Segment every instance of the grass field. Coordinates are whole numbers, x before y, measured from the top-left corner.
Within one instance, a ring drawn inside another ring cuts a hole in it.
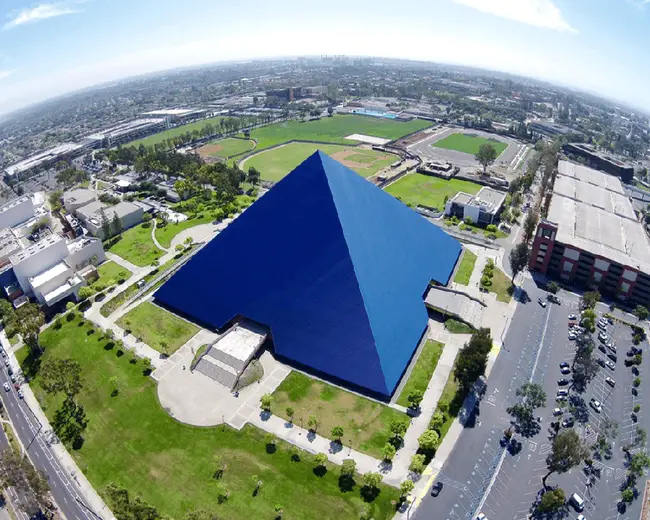
[[[349,135],[356,133],[393,140],[424,128],[431,126],[430,122],[417,119],[407,122],[403,122],[371,117],[354,115],[335,115],[331,117],[325,117],[319,120],[306,122],[294,121],[284,122],[266,126],[252,131],[250,136],[258,142],[257,149],[263,149],[292,140],[318,141],[336,144],[348,144],[352,142],[343,138]]]
[[[155,260],[159,259],[164,253],[156,247],[151,237],[152,223],[143,223],[124,231],[118,239],[112,239],[108,242],[112,245],[107,250],[138,266],[142,267],[150,265]]]
[[[511,279],[504,273],[500,269],[496,268],[494,270],[494,275],[492,279],[492,284],[489,288],[489,291],[495,293],[498,301],[508,303],[512,297],[510,293],[510,287],[512,286]]]
[[[433,143],[432,146],[461,152],[473,155],[477,154],[481,145],[487,143],[491,144],[495,149],[497,153],[497,157],[507,148],[507,144],[494,139],[460,133],[454,133],[445,138]]]
[[[469,325],[463,322],[453,319],[447,319],[444,324],[446,330],[454,334],[470,334],[474,332],[474,329]]]
[[[99,281],[113,280],[116,282],[122,278],[126,280],[132,275],[131,271],[112,261],[106,261],[98,267]]]
[[[156,133],[147,137],[127,143],[128,146],[138,146],[142,144],[145,146],[152,146],[165,140],[195,130],[199,130],[209,123],[214,125],[218,125],[220,121],[225,118],[222,116],[218,116],[211,118],[203,119]]]
[[[439,432],[440,436],[437,446],[440,446],[445,436],[462,407],[466,394],[460,388],[454,377],[454,371],[452,369],[439,400],[436,410],[444,415],[445,419]]]
[[[381,450],[388,440],[388,427],[393,419],[408,421],[407,416],[396,410],[314,379],[293,370],[273,394],[272,413],[287,420],[286,407],[292,407],[295,411],[294,422],[307,428],[309,415],[315,415],[319,421],[318,432],[325,437],[331,438],[330,431],[335,426],[341,426],[344,430],[344,445],[349,446],[351,442],[353,448],[381,459],[382,455]]]
[[[364,177],[369,177],[399,159],[394,155],[373,150],[359,149],[337,145],[329,145],[305,143],[291,143],[285,146],[266,151],[252,157],[245,162],[244,169],[253,166],[261,173],[262,180],[278,181],[282,178],[317,150],[320,150],[328,155],[332,156]]]
[[[408,381],[404,386],[400,395],[396,402],[400,405],[407,407],[409,406],[408,395],[415,390],[424,393],[434,372],[441,354],[444,345],[436,341],[427,340],[409,377]]]
[[[135,337],[139,338],[146,344],[162,353],[171,355],[190,339],[200,331],[199,327],[189,322],[184,320],[168,311],[146,301],[132,309],[115,323],[125,330],[129,330]]]
[[[461,262],[457,271],[454,277],[454,282],[463,285],[468,285],[469,281],[475,265],[477,259],[477,255],[476,255],[469,250],[465,249]]]
[[[387,192],[401,200],[406,204],[410,204],[414,207],[421,205],[437,208],[440,210],[444,210],[445,196],[452,197],[459,191],[475,194],[481,189],[480,185],[467,181],[454,179],[446,180],[417,173],[412,173],[403,177],[386,188]]]
[[[300,461],[293,461],[286,443],[278,441],[276,453],[267,453],[263,431],[248,425],[239,431],[226,427],[192,427],[174,420],[159,406],[154,379],[143,376],[143,363],[131,364],[127,355],[119,356],[115,348],[106,351],[107,341],[87,323],[81,325],[77,319],[64,324],[60,330],[50,327],[40,335],[40,343],[46,348],[40,362],[53,358],[72,358],[81,364],[84,385],[76,400],[83,405],[88,421],[82,448],[69,451],[100,495],[108,483],[113,482],[128,489],[130,493],[155,506],[162,516],[182,520],[189,511],[203,509],[224,520],[263,518],[273,518],[275,504],[283,505],[286,520],[327,519],[357,520],[364,504],[357,484],[351,491],[341,492],[338,483],[339,471],[335,465],[328,464],[326,473],[320,478],[313,473],[314,461],[312,454],[300,451]],[[20,349],[17,355],[46,414],[52,422],[62,398],[43,392],[26,349]],[[389,520],[396,512],[390,501],[397,498],[397,490],[381,485],[381,494],[369,505],[374,520]],[[218,504],[216,492],[220,482],[231,492],[226,503]],[[227,468],[220,480],[215,480],[216,456],[220,456]],[[257,496],[253,497],[252,475],[257,475],[264,483]],[[111,398],[113,376],[118,379],[119,393]]]
[[[254,148],[254,141],[236,138],[227,138],[225,139],[210,143],[199,149],[199,152],[213,157],[226,158],[242,154],[251,150]]]

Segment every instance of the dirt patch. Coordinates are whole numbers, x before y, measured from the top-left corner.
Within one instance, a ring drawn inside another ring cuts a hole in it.
[[[198,152],[201,157],[210,156],[219,152],[223,149],[222,145],[216,143],[214,144],[207,144],[199,148],[198,147]]]
[[[350,168],[359,168],[364,169],[372,167],[375,163],[391,157],[389,154],[384,154],[376,156],[373,160],[366,162],[359,162],[348,159],[351,157],[360,153],[359,150],[350,149],[334,153],[331,157],[346,166]]]

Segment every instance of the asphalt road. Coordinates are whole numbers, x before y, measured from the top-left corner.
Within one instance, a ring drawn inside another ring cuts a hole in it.
[[[41,425],[22,399],[19,399],[12,385],[9,393],[1,388],[5,381],[11,383],[5,365],[0,371],[0,391],[5,409],[21,442],[26,448],[32,462],[36,468],[42,470],[47,476],[53,497],[62,515],[68,520],[95,520],[99,518],[85,506],[82,497],[73,481],[58,462],[46,440],[44,432],[40,430]]]
[[[541,478],[546,472],[545,460],[551,449],[550,426],[553,408],[558,406],[554,399],[560,377],[559,363],[574,360],[574,342],[568,340],[568,314],[577,313],[578,298],[572,295],[564,298],[561,306],[549,304],[545,310],[537,303],[537,298],[545,293],[535,287],[531,280],[526,280],[524,287],[531,301],[518,306],[501,352],[488,381],[488,389],[480,407],[475,427],[465,429],[437,479],[443,483],[443,490],[437,498],[427,496],[415,515],[415,519],[470,519],[478,508],[491,520],[525,520],[541,486]],[[596,440],[598,428],[604,417],[611,417],[620,423],[620,434],[615,442],[611,459],[596,460],[594,466],[600,470],[602,476],[592,480],[578,467],[563,475],[553,474],[547,484],[560,486],[569,495],[576,491],[586,502],[585,513],[588,519],[619,520],[638,518],[642,504],[640,498],[634,501],[622,515],[617,512],[617,504],[620,499],[619,487],[624,477],[625,469],[620,446],[630,441],[638,424],[647,430],[649,425],[644,415],[643,396],[650,392],[650,383],[643,378],[637,397],[631,394],[633,376],[630,369],[624,366],[625,353],[631,346],[630,329],[623,325],[610,326],[608,331],[618,345],[618,360],[614,371],[603,367],[582,397],[584,401],[582,421],[576,420],[575,428],[590,445]],[[542,384],[548,396],[547,406],[537,412],[541,419],[541,432],[529,439],[522,439],[522,449],[517,455],[504,454],[499,442],[510,421],[505,409],[517,399],[513,391],[532,377],[533,382]],[[599,415],[587,404],[593,396],[603,404],[603,412]],[[642,408],[637,424],[630,418],[634,404],[641,404]],[[604,382],[607,375],[617,380],[614,390]],[[578,514],[572,511],[568,518],[575,518]],[[597,350],[599,357],[606,356]]]

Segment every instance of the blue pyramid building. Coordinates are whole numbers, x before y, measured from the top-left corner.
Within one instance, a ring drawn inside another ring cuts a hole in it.
[[[391,196],[321,152],[316,152],[256,202],[191,259],[158,290],[155,296],[158,302],[201,323],[220,329],[241,315],[270,327],[276,355],[311,371],[384,399],[390,399],[428,324],[423,297],[430,280],[447,285],[461,251],[460,243]]]

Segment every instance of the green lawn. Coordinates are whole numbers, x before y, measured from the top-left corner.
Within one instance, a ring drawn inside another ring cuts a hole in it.
[[[436,412],[441,412],[445,419],[439,432],[440,436],[437,447],[439,447],[452,424],[462,407],[466,394],[460,388],[454,377],[454,370],[452,369],[437,405]]]
[[[454,334],[470,334],[474,332],[474,330],[471,326],[466,323],[453,319],[447,319],[444,324],[446,330]]]
[[[467,181],[455,179],[446,180],[417,173],[412,173],[403,177],[394,183],[390,184],[386,189],[387,192],[401,200],[406,204],[410,204],[414,207],[422,205],[443,210],[445,202],[445,196],[452,197],[458,192],[461,191],[472,194],[476,194],[481,189],[480,185]]]
[[[130,330],[134,336],[141,339],[144,343],[161,352],[171,355],[190,339],[199,332],[200,328],[193,324],[150,302],[146,301],[133,308],[115,323],[125,330]]]
[[[101,282],[105,282],[110,280],[114,280],[116,284],[119,279],[128,279],[132,275],[131,271],[126,268],[121,266],[115,262],[109,260],[100,265],[98,268],[99,279],[94,283]]]
[[[394,155],[372,150],[360,149],[337,145],[329,145],[306,143],[292,143],[285,146],[266,151],[252,157],[245,162],[244,168],[255,167],[261,174],[263,180],[278,181],[291,171],[316,151],[320,150],[330,156],[347,152],[354,152],[345,157],[345,161],[354,161],[355,165],[350,165],[352,169],[364,177],[368,177],[396,161],[398,157]]]
[[[495,149],[497,153],[497,157],[507,148],[507,144],[495,139],[461,133],[454,133],[445,138],[438,141],[431,145],[435,147],[453,150],[473,155],[477,154],[481,145],[487,143],[491,144]]]
[[[511,301],[510,287],[512,286],[511,279],[502,271],[495,267],[494,270],[494,275],[492,279],[492,284],[489,288],[490,292],[496,293],[498,301],[507,303]]]
[[[463,285],[468,285],[470,278],[474,268],[476,262],[477,256],[468,249],[464,249],[464,253],[461,262],[457,271],[454,278],[454,282]]]
[[[127,146],[138,146],[142,144],[145,146],[152,146],[165,140],[195,130],[200,130],[209,123],[215,125],[220,130],[219,122],[224,119],[223,115],[211,118],[203,119],[156,133],[147,137],[130,142]]]
[[[396,402],[400,405],[408,407],[409,403],[407,398],[410,393],[417,390],[424,393],[434,372],[441,354],[444,345],[436,341],[427,340],[409,377],[409,378]]]
[[[250,136],[258,142],[257,149],[262,149],[292,140],[317,141],[338,144],[348,144],[352,142],[343,138],[349,135],[356,133],[393,140],[427,127],[432,126],[430,122],[417,119],[407,122],[356,115],[335,115],[331,117],[325,117],[319,120],[306,122],[292,121],[277,123],[253,130]]]
[[[210,143],[209,144],[209,150],[208,155],[215,157],[226,158],[242,154],[251,150],[254,148],[254,142],[250,140],[235,138],[228,138]]]
[[[331,429],[336,425],[344,428],[344,445],[349,446],[351,442],[353,448],[381,459],[382,455],[381,450],[388,440],[388,427],[392,420],[397,419],[408,420],[405,414],[381,404],[343,390],[293,370],[273,394],[272,413],[288,420],[286,408],[291,407],[295,410],[294,423],[307,428],[309,415],[315,415],[320,422],[318,432],[325,437],[330,437]]]
[[[71,358],[79,362],[82,368],[84,385],[77,399],[84,407],[88,422],[82,448],[69,451],[100,495],[108,484],[113,482],[128,489],[130,493],[155,506],[163,516],[182,520],[190,510],[204,509],[224,520],[273,518],[275,504],[283,505],[286,520],[329,519],[357,520],[363,504],[358,486],[344,494],[339,488],[337,467],[329,464],[327,473],[321,477],[314,475],[313,455],[301,451],[299,462],[292,461],[287,443],[279,442],[275,453],[266,453],[263,431],[249,425],[239,431],[226,427],[192,427],[176,421],[162,409],[157,398],[155,380],[143,375],[143,363],[131,364],[128,355],[120,355],[116,348],[108,349],[107,343],[89,324],[66,320],[60,331],[51,326],[41,334],[40,342],[46,349],[40,362],[45,363],[51,358]],[[17,354],[25,373],[32,378],[30,383],[50,420],[54,417],[62,398],[43,392],[33,361],[26,358],[29,349],[21,349]],[[396,511],[389,501],[397,499],[398,491],[382,485],[380,495],[369,505],[374,520],[389,520]],[[220,482],[231,492],[225,504],[218,504],[216,491]],[[220,481],[214,479],[217,455],[228,467]],[[264,483],[258,495],[253,497],[252,475],[257,475]],[[113,376],[118,379],[119,394],[111,398]]]
[[[123,232],[120,236],[109,240],[108,243],[112,245],[107,250],[138,266],[142,267],[150,265],[153,261],[158,259],[165,253],[158,249],[151,238],[152,225],[150,222],[138,225]]]

